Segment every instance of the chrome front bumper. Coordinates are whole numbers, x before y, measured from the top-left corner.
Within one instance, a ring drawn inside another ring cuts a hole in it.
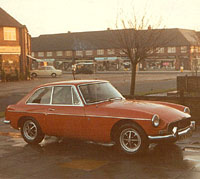
[[[191,121],[191,123],[189,127],[181,131],[180,130],[179,132],[177,127],[175,127],[172,129],[172,133],[167,135],[157,136],[148,136],[148,138],[150,141],[154,141],[154,142],[158,141],[178,139],[179,137],[184,136],[191,134],[194,129],[195,131],[195,121]]]

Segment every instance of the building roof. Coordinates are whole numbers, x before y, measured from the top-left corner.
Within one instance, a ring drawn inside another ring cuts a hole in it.
[[[0,26],[9,27],[23,27],[23,25],[21,24],[15,19],[4,10],[0,7]]]
[[[59,34],[41,35],[37,37],[32,38],[31,42],[32,52],[47,51],[53,51],[76,50],[88,50],[103,49],[116,48],[120,48],[120,45],[116,43],[119,34],[125,30],[105,30],[103,31],[79,32],[72,33],[72,32],[65,33]],[[198,41],[197,35],[195,31],[191,30],[181,29],[152,29],[151,31],[147,30],[141,30],[137,32],[141,38],[138,41],[145,43],[145,38],[143,37],[148,37],[153,34],[155,39],[157,35],[158,37],[157,42],[157,46],[180,46],[197,45]],[[133,40],[136,32],[132,29],[126,29],[126,33],[127,37],[133,37]]]

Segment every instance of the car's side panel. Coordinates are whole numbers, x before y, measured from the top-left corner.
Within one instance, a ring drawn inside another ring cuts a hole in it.
[[[43,132],[45,133],[46,129],[45,120],[45,115],[46,115],[45,111],[47,110],[47,106],[43,105],[16,105],[16,107],[14,106],[16,108],[10,109],[8,108],[6,113],[6,118],[11,121],[11,125],[12,127],[17,129],[18,128],[18,124],[19,120],[27,118],[32,118],[38,121],[39,124]]]
[[[86,120],[85,119],[84,107],[82,106],[59,106],[51,105],[47,110],[46,121],[46,125],[47,129],[46,133],[50,135],[55,135],[68,137],[77,138],[84,138],[85,133],[85,129],[82,127]]]
[[[127,118],[131,122],[137,123],[147,134],[151,133],[151,135],[156,134],[158,134],[158,129],[152,130],[153,127],[150,119],[140,118],[131,118],[129,117],[134,115],[132,114],[128,114],[122,111],[105,108],[105,106],[100,104],[101,105],[93,105],[85,106],[86,119],[87,119],[84,127],[85,129],[87,125],[87,136],[85,136],[87,139],[101,141],[106,142],[110,142],[111,138],[111,132],[112,128],[118,121],[123,120],[127,120]]]

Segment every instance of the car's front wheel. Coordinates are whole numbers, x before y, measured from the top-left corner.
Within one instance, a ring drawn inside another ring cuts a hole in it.
[[[144,132],[140,127],[135,124],[131,123],[129,123],[127,124],[121,125],[119,129],[118,130],[115,141],[117,149],[121,151],[126,154],[131,154],[129,155],[140,153],[144,151],[148,148],[149,145],[146,134]]]
[[[41,142],[44,138],[44,134],[43,134],[41,129],[37,121],[30,119],[28,119],[24,121],[21,127],[21,132],[22,136],[27,143],[32,144],[37,144]]]

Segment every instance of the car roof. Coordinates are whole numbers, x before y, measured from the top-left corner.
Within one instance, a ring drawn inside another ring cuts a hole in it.
[[[38,86],[41,87],[50,86],[63,85],[77,85],[90,84],[94,83],[109,82],[105,80],[70,80],[68,81],[62,81],[49,83]]]

